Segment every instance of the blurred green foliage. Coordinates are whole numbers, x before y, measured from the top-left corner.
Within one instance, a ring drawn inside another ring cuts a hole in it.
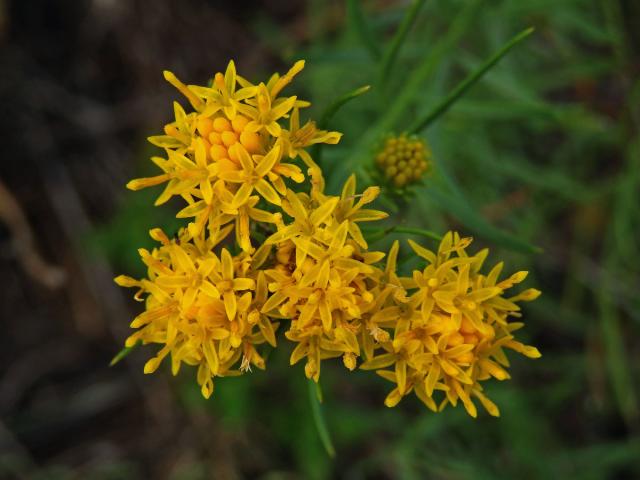
[[[219,380],[212,400],[202,400],[189,373],[179,377],[184,408],[212,411],[230,431],[242,431],[272,459],[273,472],[264,478],[284,478],[293,461],[301,478],[505,478],[632,478],[640,476],[640,420],[637,396],[638,388],[640,316],[638,306],[640,197],[640,81],[632,74],[640,50],[627,35],[631,28],[640,28],[640,17],[628,16],[633,2],[572,0],[392,2],[347,1],[347,5],[309,1],[309,40],[303,47],[264,17],[254,26],[270,46],[283,53],[283,62],[307,58],[307,67],[292,89],[314,102],[309,117],[321,118],[323,110],[342,95],[371,83],[371,91],[348,102],[332,117],[328,127],[345,133],[340,145],[323,149],[322,165],[332,194],[351,171],[357,171],[362,189],[369,179],[376,147],[384,133],[404,131],[438,105],[454,88],[518,32],[532,25],[537,31],[492,69],[422,134],[433,151],[434,174],[408,198],[386,197],[397,209],[389,223],[441,232],[451,227],[476,237],[476,248],[490,246],[492,260],[505,259],[508,270],[531,270],[527,285],[542,289],[543,297],[525,308],[525,342],[538,346],[544,356],[535,362],[513,356],[513,381],[488,386],[489,394],[501,408],[502,417],[470,419],[461,408],[433,415],[411,397],[392,410],[383,406],[386,383],[365,372],[347,373],[340,364],[322,371],[323,410],[337,451],[335,460],[329,459],[317,435],[302,368],[289,368],[287,348],[275,350],[268,362],[268,372]],[[123,236],[122,232],[142,232],[137,219],[154,215],[144,192],[138,196],[100,237],[130,274],[138,263],[125,256],[141,245],[140,239]],[[383,250],[393,239],[411,237],[395,231],[372,246]],[[408,26],[394,54],[390,53],[399,24]],[[416,10],[415,18],[404,17],[410,7]]]

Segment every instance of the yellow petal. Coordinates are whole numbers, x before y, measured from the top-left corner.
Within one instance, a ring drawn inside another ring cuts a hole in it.
[[[234,276],[233,258],[227,249],[223,248],[221,253],[222,267],[222,275],[225,280],[232,280]]]
[[[281,205],[281,200],[277,193],[269,183],[263,179],[261,179],[255,184],[255,188],[258,193],[266,200],[273,204],[277,205]]]
[[[164,71],[163,74],[165,79],[185,96],[196,110],[202,107],[203,103],[201,99],[197,97],[194,93],[190,91],[188,87],[179,80],[172,72],[168,71]]]
[[[223,297],[225,309],[228,319],[231,320],[235,319],[236,314],[237,310],[237,300],[236,295],[232,292],[224,292]]]

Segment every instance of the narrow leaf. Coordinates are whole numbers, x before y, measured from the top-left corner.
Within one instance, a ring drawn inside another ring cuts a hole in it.
[[[311,406],[314,423],[321,441],[329,457],[334,458],[336,454],[322,410],[320,402],[322,397],[318,384],[312,380],[308,380],[308,391],[310,404]]]
[[[328,128],[328,124],[331,119],[337,112],[340,108],[351,100],[356,98],[361,95],[369,91],[371,87],[369,85],[365,85],[349,92],[334,100],[324,112],[319,123],[319,128]]]
[[[533,245],[488,223],[469,203],[466,199],[459,195],[453,195],[444,191],[440,186],[432,185],[431,188],[425,190],[425,194],[441,208],[451,214],[471,231],[484,238],[511,250],[529,254],[542,252],[541,248]]]
[[[382,60],[382,64],[380,74],[380,84],[384,86],[392,69],[400,49],[416,19],[420,10],[425,3],[425,0],[413,0],[411,5],[407,10],[403,19],[398,29],[384,55]]]
[[[129,347],[125,347],[118,352],[109,363],[109,366],[112,367],[114,366],[131,353],[132,349],[133,350],[142,344],[142,342],[138,341],[133,346]]]
[[[457,85],[451,93],[430,112],[424,117],[415,122],[413,126],[409,129],[409,133],[417,133],[424,129],[450,108],[464,93],[487,73],[501,59],[514,47],[534,32],[534,28],[530,27],[518,34],[510,40],[499,50],[487,60],[477,70],[473,72]]]
[[[363,167],[369,161],[371,145],[378,141],[386,133],[393,130],[397,124],[402,121],[407,110],[422,90],[424,81],[433,73],[447,52],[451,51],[461,38],[468,30],[481,4],[480,0],[471,0],[458,12],[444,36],[435,43],[419,64],[412,69],[403,85],[399,87],[397,96],[382,116],[363,134],[349,157],[335,167],[335,173],[328,179],[330,183],[327,188],[337,190],[339,186],[340,179],[355,171],[365,182],[372,183],[370,176]]]
[[[361,0],[347,0],[347,17],[349,26],[351,27],[362,43],[371,55],[373,59],[379,59],[381,55],[380,47],[376,41],[374,36],[366,21],[366,18],[362,9]]]

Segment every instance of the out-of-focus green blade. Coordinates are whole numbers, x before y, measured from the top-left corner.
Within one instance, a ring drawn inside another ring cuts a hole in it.
[[[424,117],[416,121],[409,129],[409,133],[417,133],[423,130],[444,113],[472,86],[478,81],[510,51],[514,47],[534,32],[534,28],[530,27],[519,33],[510,40],[499,50],[482,64],[477,70],[473,72],[457,85],[450,94],[446,97]]]
[[[136,348],[141,345],[141,341],[137,341],[133,346],[129,347],[125,347],[118,352],[113,358],[110,362],[109,366],[112,367],[114,366],[127,356]]]
[[[371,87],[368,84],[346,93],[335,100],[329,105],[323,113],[319,122],[319,127],[323,128],[327,128],[330,121],[340,108],[350,101],[369,91]]]
[[[442,210],[451,214],[472,231],[478,235],[499,245],[511,250],[529,254],[542,252],[541,248],[533,245],[519,238],[489,224],[479,213],[474,210],[464,198],[459,195],[453,195],[445,191],[440,185],[432,184],[430,187],[424,190],[424,194],[432,201],[436,202]]]
[[[308,380],[308,392],[314,423],[321,441],[329,457],[334,458],[336,454],[321,406],[322,396],[320,388],[318,384],[312,380]]]
[[[385,52],[382,61],[380,75],[380,85],[384,86],[396,60],[398,53],[417,17],[421,8],[422,8],[426,0],[412,0],[411,4],[408,8],[404,17],[397,31]]]
[[[433,240],[440,241],[442,240],[442,236],[430,230],[419,228],[396,225],[385,229],[372,229],[362,228],[363,233],[365,235],[368,242],[374,242],[379,240],[392,233],[402,233],[421,236]]]
[[[347,17],[349,26],[354,32],[371,55],[373,59],[379,59],[381,56],[381,50],[368,24],[364,13],[362,9],[362,5],[361,0],[347,0]]]
[[[340,171],[333,174],[330,179],[329,190],[337,190],[339,184],[344,178],[348,172],[356,171],[367,183],[371,183],[368,173],[363,168],[368,159],[370,149],[385,133],[393,130],[418,95],[426,78],[434,72],[446,53],[450,51],[467,31],[475,15],[480,4],[480,0],[470,0],[457,14],[447,32],[429,51],[422,61],[413,70],[404,85],[399,88],[398,93],[390,104],[388,108],[375,125],[368,129],[359,142],[354,147],[350,156],[339,167]]]
[[[612,293],[616,291],[613,281],[616,272],[626,267],[631,258],[638,258],[634,242],[637,225],[634,218],[637,210],[638,194],[640,187],[640,140],[636,139],[628,148],[627,159],[627,171],[618,184],[613,211],[612,226],[605,241],[606,255],[603,269],[606,274],[602,276],[601,288],[599,290],[598,300],[606,361],[614,393],[620,412],[628,423],[635,423],[640,415],[640,410],[629,365],[631,361],[627,353],[618,309]],[[640,87],[637,91],[640,97]]]

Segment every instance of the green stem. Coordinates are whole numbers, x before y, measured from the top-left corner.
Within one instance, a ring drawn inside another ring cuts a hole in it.
[[[413,227],[407,227],[395,225],[382,230],[375,231],[368,237],[368,241],[372,243],[377,241],[383,238],[387,235],[393,233],[403,233],[407,234],[418,235],[431,239],[438,241],[441,241],[443,237],[434,232],[424,229]]]
[[[110,362],[109,366],[112,367],[114,366],[127,356],[136,348],[142,344],[142,342],[138,340],[133,346],[129,347],[125,347],[118,352],[113,358]]]
[[[371,87],[370,85],[364,85],[345,94],[333,101],[323,113],[319,122],[318,121],[318,126],[323,129],[328,128],[329,122],[335,114],[340,108],[351,100],[369,91]]]
[[[430,112],[424,117],[415,122],[409,129],[409,133],[416,134],[423,130],[444,113],[471,87],[479,80],[495,65],[514,47],[534,32],[534,28],[530,27],[518,34],[510,40],[499,50],[495,54],[485,61],[482,66],[472,73],[456,86],[452,92]]]
[[[336,454],[322,410],[320,402],[322,401],[322,395],[318,384],[312,380],[308,380],[308,390],[310,406],[311,406],[314,423],[321,441],[329,457],[334,458]]]
[[[405,113],[423,86],[424,81],[433,73],[444,57],[456,44],[469,28],[473,19],[481,4],[481,0],[470,0],[457,14],[445,35],[437,41],[427,54],[409,74],[405,83],[398,90],[397,96],[384,113],[360,138],[345,161],[335,166],[336,171],[329,179],[328,189],[340,189],[339,181],[355,171],[361,179],[367,183],[372,183],[372,179],[364,167],[369,161],[371,145],[376,142],[387,132],[394,129],[401,121]]]
[[[350,24],[361,41],[375,60],[379,59],[381,55],[380,48],[367,24],[366,19],[361,7],[361,0],[347,0],[347,17]]]
[[[351,100],[356,98],[370,90],[370,85],[365,85],[343,95],[332,102],[324,111],[318,123],[319,128],[324,129],[328,127],[330,121],[339,109]],[[322,156],[322,143],[318,143],[313,146],[312,155],[317,163],[320,164]]]
[[[426,0],[413,0],[404,17],[401,24],[393,38],[389,47],[385,52],[382,60],[382,64],[380,74],[380,84],[384,86],[397,57],[398,53],[417,17],[420,10],[424,4]]]
[[[396,226],[393,230],[394,232],[418,235],[438,241],[441,241],[443,237],[434,232],[424,229],[419,228],[409,227]]]

